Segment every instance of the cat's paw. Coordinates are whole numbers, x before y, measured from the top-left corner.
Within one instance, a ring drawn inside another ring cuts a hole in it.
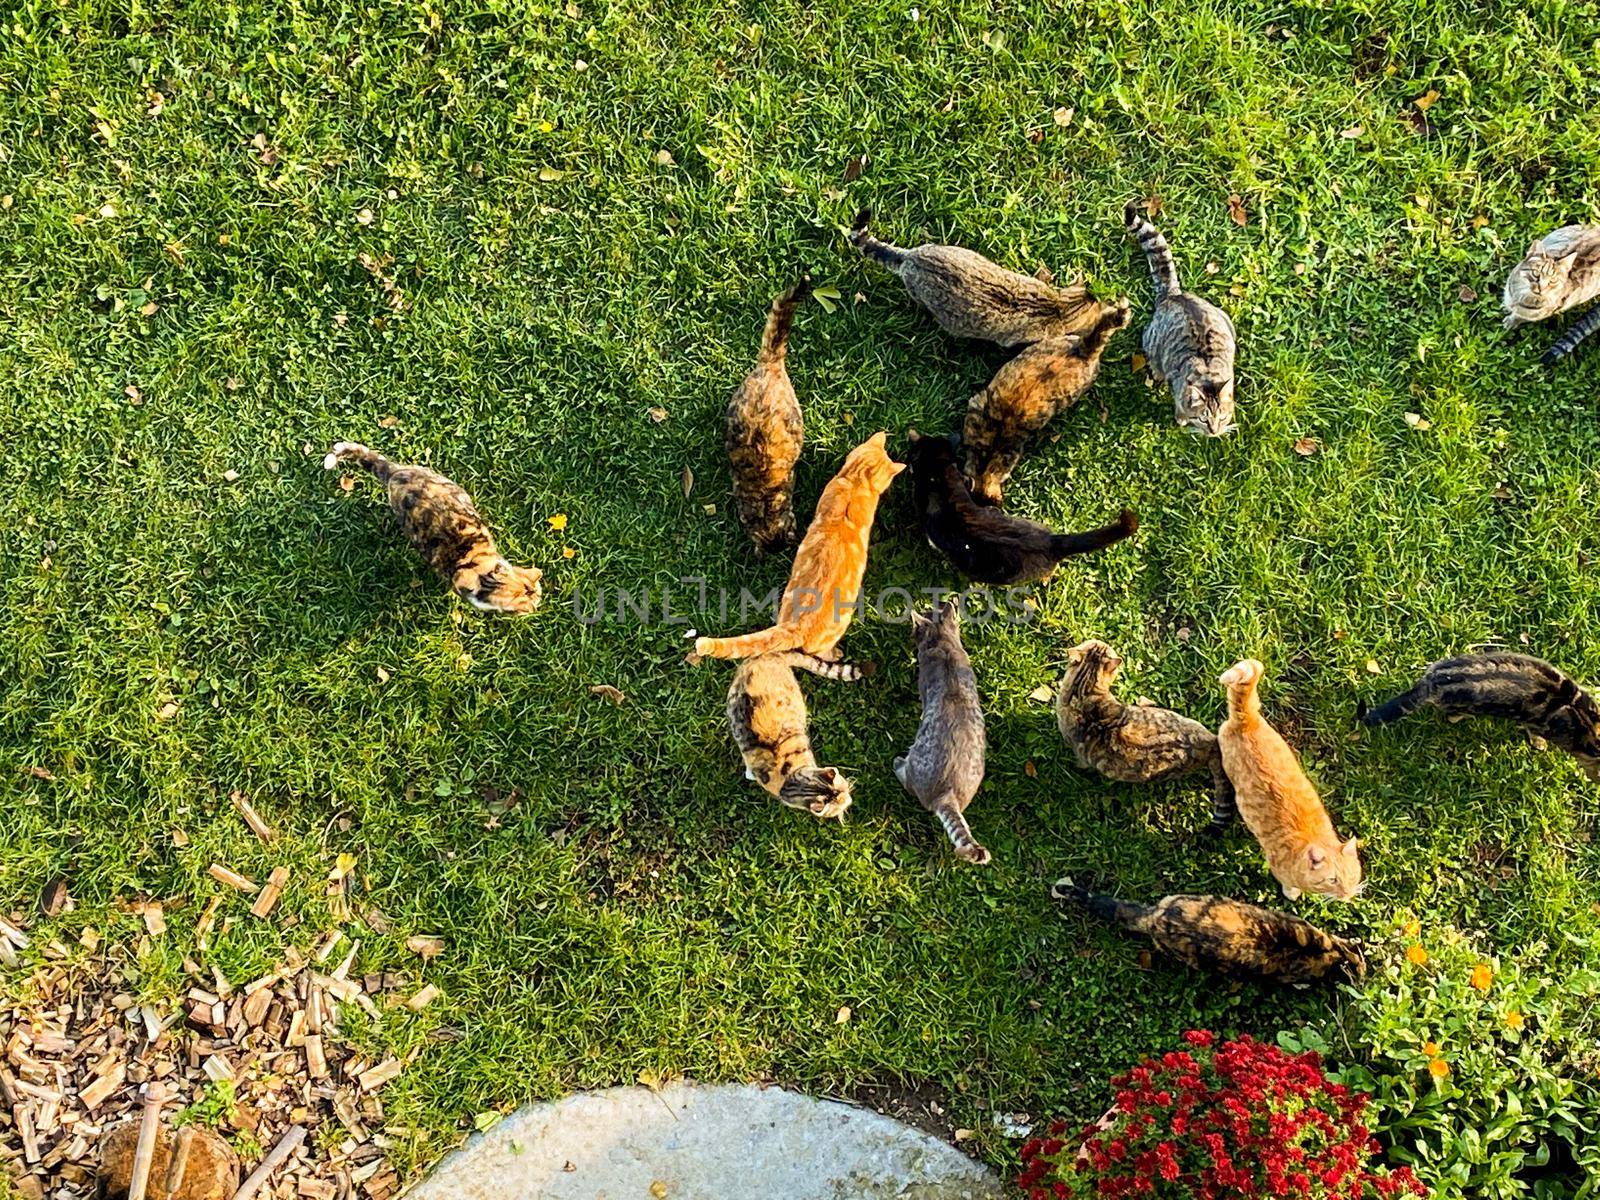
[[[958,859],[976,865],[988,865],[992,860],[992,856],[989,850],[981,845],[975,844],[959,848],[955,852]]]

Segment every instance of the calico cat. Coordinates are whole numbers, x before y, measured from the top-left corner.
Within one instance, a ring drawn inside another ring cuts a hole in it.
[[[961,438],[966,451],[966,474],[971,481],[973,493],[982,504],[999,505],[1003,485],[1014,470],[1029,439],[1085,394],[1098,374],[1101,357],[1111,336],[1128,325],[1132,314],[1126,297],[1100,308],[1098,316],[1085,332],[1032,343],[999,369],[989,384],[970,398]]]
[[[862,253],[898,275],[910,296],[930,313],[943,329],[958,337],[979,339],[1010,347],[1091,330],[1099,320],[1101,306],[1081,283],[1059,289],[1040,279],[1010,271],[972,251],[955,246],[926,244],[907,250],[878,241],[870,232],[871,212],[863,209],[856,217],[849,239]]]
[[[1230,319],[1220,308],[1182,289],[1174,259],[1164,236],[1138,212],[1137,204],[1129,201],[1124,210],[1125,224],[1144,250],[1156,290],[1156,310],[1143,334],[1142,345],[1151,377],[1170,386],[1178,426],[1213,438],[1235,431],[1234,363],[1237,337]]]
[[[1228,693],[1229,716],[1217,733],[1225,772],[1234,786],[1239,814],[1263,848],[1270,868],[1290,901],[1307,891],[1346,900],[1358,895],[1363,879],[1356,838],[1341,842],[1313,785],[1305,776],[1293,751],[1263,718],[1257,689],[1265,667],[1251,658],[1234,665],[1219,678]]]
[[[366,446],[351,442],[338,442],[323,459],[324,469],[333,470],[343,461],[353,461],[376,477],[384,486],[390,506],[409,540],[461,598],[478,610],[509,614],[532,613],[542,597],[541,570],[515,566],[501,556],[487,527],[464,489],[439,473],[422,466],[395,464]]]
[[[726,705],[730,727],[747,769],[745,774],[788,807],[805,810],[820,818],[837,817],[841,820],[852,802],[851,783],[836,768],[820,768],[816,763],[807,731],[807,712],[804,697],[792,669],[797,666],[831,679],[856,680],[871,672],[850,664],[828,662],[802,652],[782,652],[751,657],[740,664],[730,685]]]
[[[1196,969],[1211,970],[1232,978],[1303,987],[1320,982],[1360,982],[1366,975],[1365,957],[1354,943],[1330,934],[1296,916],[1239,901],[1207,895],[1171,895],[1151,907],[1091,892],[1064,878],[1051,887],[1054,899],[1072,901],[1100,919],[1150,937],[1158,949]]]
[[[986,744],[984,721],[974,673],[960,638],[957,605],[947,599],[926,615],[914,613],[912,619],[918,666],[918,688],[923,710],[919,730],[907,754],[894,760],[895,777],[942,823],[960,860],[981,865],[991,862],[990,852],[976,841],[963,814],[984,777]]]
[[[1574,225],[1560,228],[1531,244],[1527,256],[1513,268],[1504,287],[1503,304],[1507,314],[1503,325],[1507,330],[1546,319],[1600,295],[1600,226]],[[1550,365],[1569,354],[1600,327],[1600,307],[1585,314],[1543,355],[1542,364]]]
[[[1048,579],[1062,558],[1102,549],[1132,535],[1140,527],[1136,514],[1124,508],[1116,522],[1084,533],[1058,534],[1037,522],[1006,514],[997,508],[978,505],[972,498],[956,462],[953,439],[921,436],[914,428],[908,430],[908,463],[913,475],[917,508],[923,515],[923,529],[930,543],[948,556],[958,569],[975,582],[1005,585]]]
[[[1365,714],[1363,719],[1367,725],[1383,725],[1425,706],[1437,708],[1453,719],[1470,716],[1495,717],[1515,721],[1576,757],[1590,779],[1600,779],[1600,705],[1577,683],[1546,661],[1522,654],[1493,652],[1467,655],[1430,664],[1416,686]]]
[[[733,393],[727,406],[725,443],[732,469],[735,504],[741,522],[761,555],[789,547],[796,539],[796,523],[793,508],[794,467],[803,446],[803,414],[786,368],[787,344],[796,311],[811,291],[811,279],[805,275],[793,288],[772,300],[755,366]]]
[[[859,603],[871,529],[881,495],[906,465],[890,460],[885,450],[886,432],[877,433],[852,451],[818,500],[815,515],[797,551],[782,601],[777,624],[765,630],[729,638],[698,637],[693,652],[701,657],[740,658],[779,651],[799,649],[828,658],[849,626],[854,606]]]
[[[1068,671],[1060,683],[1055,703],[1058,728],[1081,768],[1093,770],[1113,780],[1137,783],[1161,782],[1201,771],[1210,772],[1213,785],[1213,816],[1208,835],[1226,829],[1235,814],[1234,792],[1223,765],[1217,737],[1202,724],[1170,710],[1145,704],[1127,706],[1110,692],[1124,661],[1107,643],[1089,639],[1068,652]]]

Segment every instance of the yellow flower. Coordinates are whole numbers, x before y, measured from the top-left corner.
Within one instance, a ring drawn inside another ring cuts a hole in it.
[[[1493,980],[1493,970],[1486,964],[1480,963],[1473,968],[1469,980],[1470,986],[1482,992],[1487,992],[1491,987]]]
[[[561,553],[562,553],[563,558],[570,559],[575,557],[576,552],[574,548],[570,546],[563,546]]]
[[[1440,1047],[1437,1043],[1430,1041],[1426,1041],[1423,1045],[1422,1050],[1425,1056],[1433,1058],[1439,1055],[1440,1051]]]
[[[1419,937],[1421,932],[1421,924],[1419,919],[1412,917],[1405,922],[1402,927],[1402,932],[1406,937],[1414,939]]]
[[[1508,1028],[1515,1030],[1519,1030],[1523,1028],[1524,1024],[1524,1018],[1522,1013],[1518,1010],[1510,1010],[1505,1017],[1505,1022]]]
[[[1428,952],[1419,942],[1408,947],[1405,953],[1407,960],[1413,964],[1419,966],[1426,964],[1428,960]]]
[[[548,523],[551,528],[556,531],[561,531],[566,528],[568,521],[566,514],[562,513],[558,513],[548,518]]]
[[[1433,1058],[1429,1064],[1429,1072],[1436,1079],[1442,1080],[1450,1075],[1451,1069],[1447,1062],[1441,1058]]]

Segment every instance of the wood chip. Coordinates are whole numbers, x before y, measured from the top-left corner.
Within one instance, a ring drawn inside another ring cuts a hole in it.
[[[360,1074],[358,1078],[362,1090],[366,1092],[376,1091],[398,1076],[403,1069],[403,1065],[398,1059],[390,1058]]]
[[[234,1195],[233,1200],[249,1200],[278,1168],[284,1164],[304,1140],[307,1132],[304,1125],[295,1125],[285,1134],[244,1182]]]
[[[264,842],[272,842],[275,837],[274,832],[260,816],[243,792],[234,789],[229,795],[230,801],[252,831]]]
[[[163,907],[159,902],[147,901],[142,906],[141,915],[147,930],[151,936],[160,936],[166,932],[166,926]]]
[[[420,989],[406,1002],[406,1006],[414,1012],[420,1012],[442,993],[436,986],[429,984]]]
[[[272,870],[265,885],[261,890],[257,899],[250,910],[252,916],[263,919],[267,917],[276,904],[289,877],[289,869],[279,865]]]
[[[258,885],[246,877],[218,863],[212,863],[208,869],[208,874],[217,881],[241,891],[248,893],[255,893],[258,889]]]

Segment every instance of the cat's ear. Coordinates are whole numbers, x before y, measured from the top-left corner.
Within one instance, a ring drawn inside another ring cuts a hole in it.
[[[910,614],[912,628],[914,632],[919,631],[931,625],[932,621],[930,617],[918,611],[913,610]]]
[[[896,462],[891,460],[888,464],[889,469],[888,474],[891,479],[907,469],[907,464],[903,462]]]
[[[908,427],[906,431],[906,439],[909,444],[914,445],[920,441],[922,436],[915,427]]]
[[[1360,840],[1355,837],[1351,837],[1341,846],[1341,855],[1353,859],[1357,857],[1361,844]]]
[[[836,768],[828,767],[822,769],[818,774],[821,779],[830,784],[837,783],[840,774]]]
[[[1311,846],[1307,848],[1307,860],[1311,870],[1322,870],[1327,864],[1327,856],[1319,847]]]

